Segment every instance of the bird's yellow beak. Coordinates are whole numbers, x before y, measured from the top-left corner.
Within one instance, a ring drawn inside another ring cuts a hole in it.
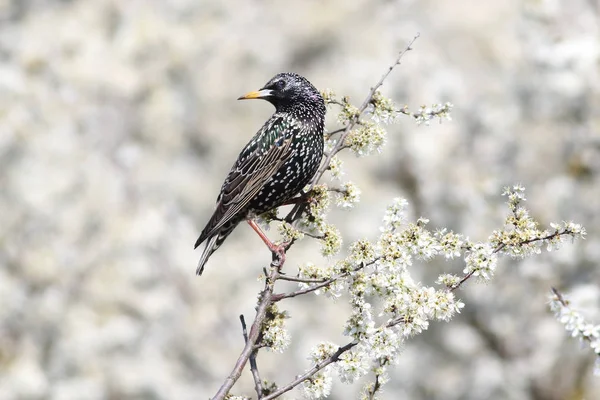
[[[238,98],[238,100],[247,99],[259,99],[263,98],[268,97],[273,93],[270,89],[261,89],[263,90],[256,91],[252,91]]]

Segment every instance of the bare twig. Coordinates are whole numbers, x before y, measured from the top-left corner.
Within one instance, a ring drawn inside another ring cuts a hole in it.
[[[343,132],[346,128],[344,127],[333,130],[334,131],[328,132],[327,131],[327,136],[326,134],[327,139],[331,138],[335,134]]]
[[[302,233],[302,234],[315,239],[324,239],[324,235],[320,235],[314,234],[313,233],[301,230],[300,229],[300,233]]]
[[[348,272],[341,275],[337,275],[334,277],[324,281],[318,284],[316,284],[307,288],[292,292],[286,293],[278,293],[272,295],[272,301],[277,302],[283,299],[296,297],[305,294],[313,292],[329,285],[344,276],[348,276]]]
[[[454,291],[461,287],[465,282],[471,278],[475,271],[470,271],[469,273],[465,274],[461,280],[449,289],[449,291]]]
[[[552,287],[551,286],[551,290],[556,297],[558,301],[562,304],[563,307],[569,307],[569,305],[568,301],[564,299],[564,297],[556,288]]]
[[[292,381],[286,385],[279,388],[278,389],[262,399],[263,400],[272,400],[289,391],[300,384],[305,381],[324,368],[330,364],[338,361],[341,354],[349,350],[358,344],[358,342],[354,341],[341,347],[333,354],[328,358],[316,364],[309,370],[305,373],[297,377]]]
[[[257,349],[255,347],[251,354],[249,359],[251,368],[251,372],[254,380],[255,386],[255,390],[259,400],[262,396],[262,387],[261,380],[257,365],[256,358]],[[246,323],[243,315],[238,316],[242,325],[243,335],[246,343],[248,343],[248,339]]]

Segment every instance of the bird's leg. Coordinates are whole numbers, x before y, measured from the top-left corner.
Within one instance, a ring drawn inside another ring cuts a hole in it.
[[[259,236],[273,254],[276,254],[279,258],[279,265],[282,266],[285,261],[286,244],[277,245],[272,242],[271,241],[253,219],[248,219],[247,222],[254,230]]]

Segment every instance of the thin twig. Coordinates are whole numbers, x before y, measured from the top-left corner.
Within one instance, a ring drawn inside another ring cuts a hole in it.
[[[348,273],[344,273],[344,274],[336,276],[320,283],[307,288],[292,292],[286,293],[280,293],[272,295],[272,301],[277,302],[283,299],[296,297],[302,295],[313,292],[329,285],[340,278],[348,275]]]
[[[287,281],[303,283],[322,283],[326,281],[325,279],[317,279],[305,278],[295,277],[284,275],[279,275],[276,279]]]
[[[558,301],[562,304],[563,307],[569,307],[568,301],[565,300],[564,297],[556,288],[552,287],[551,286],[551,290],[556,297]]]
[[[324,235],[320,235],[314,234],[310,232],[299,230],[300,234],[301,232],[302,234],[315,239],[324,239],[325,236]]]
[[[378,373],[375,377],[375,382],[373,387],[372,390],[369,391],[369,400],[374,400],[377,392],[381,388],[380,379],[379,381],[380,376]]]
[[[358,342],[354,341],[339,348],[336,352],[326,359],[316,364],[309,370],[305,373],[297,377],[292,381],[286,385],[279,388],[278,389],[262,399],[263,400],[270,400],[274,399],[282,394],[287,392],[311,377],[319,371],[326,367],[326,366],[339,360],[340,355],[349,350],[358,344]]]
[[[261,380],[257,365],[256,358],[257,350],[258,349],[254,348],[249,358],[251,370],[255,385],[255,389],[259,400],[261,399],[263,393],[262,388]],[[239,318],[242,325],[243,335],[246,343],[248,343],[247,329],[244,316],[240,314]]]
[[[343,132],[345,129],[345,127],[343,127],[334,130],[330,132],[327,132],[327,139],[331,138],[335,134]]]

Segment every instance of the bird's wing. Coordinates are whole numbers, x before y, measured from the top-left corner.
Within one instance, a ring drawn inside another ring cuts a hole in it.
[[[246,207],[249,203],[289,158],[292,152],[292,134],[285,134],[278,137],[264,150],[258,146],[244,157],[244,150],[230,172],[222,188],[221,193],[217,201],[216,210],[197,241],[196,246],[203,242],[207,238],[213,236],[220,228]]]

